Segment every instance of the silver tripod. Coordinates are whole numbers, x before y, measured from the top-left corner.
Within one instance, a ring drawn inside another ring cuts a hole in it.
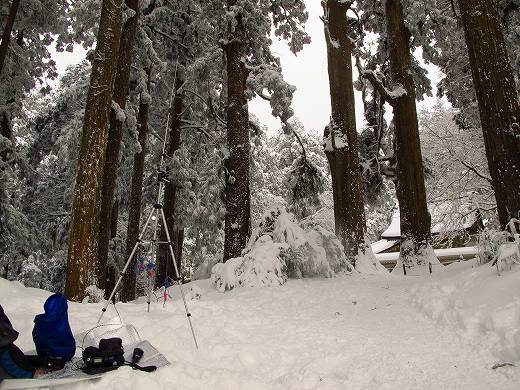
[[[156,245],[163,244],[168,245],[175,272],[175,279],[178,284],[195,345],[198,350],[198,345],[191,319],[191,314],[189,311],[182,285],[182,279],[179,272],[168,227],[161,200],[164,195],[164,183],[168,181],[165,173],[162,169],[164,161],[166,146],[166,142],[168,131],[173,100],[176,93],[175,81],[177,77],[177,67],[176,65],[174,80],[171,91],[167,119],[160,163],[158,174],[159,185],[158,189],[157,200],[149,214],[138,238],[127,260],[111,293],[102,310],[98,322],[99,324],[110,303],[113,299],[118,288],[140,244],[150,244],[152,248],[152,254],[156,255]],[[166,234],[167,242],[157,242],[157,235],[159,219],[162,221],[162,226]],[[143,239],[152,219],[156,220],[155,221],[152,241],[144,241]],[[150,303],[150,291],[148,297],[148,311]]]

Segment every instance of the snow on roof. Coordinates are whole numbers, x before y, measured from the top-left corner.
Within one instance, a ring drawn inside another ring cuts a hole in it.
[[[476,246],[469,247],[461,247],[441,249],[434,249],[434,253],[439,259],[448,258],[452,258],[462,256],[466,258],[471,257],[476,255],[478,251]],[[375,254],[377,260],[383,263],[388,262],[394,262],[398,260],[399,256],[399,252],[392,252],[388,253],[379,253]]]
[[[371,248],[374,254],[377,254],[386,250],[390,248],[400,241],[398,239],[386,240],[388,239],[383,239],[378,241],[371,244]]]
[[[390,224],[386,230],[381,234],[381,238],[400,238],[400,216],[399,209],[397,209],[394,213]]]
[[[458,199],[434,203],[428,205],[432,220],[431,229],[431,233],[434,234],[464,230],[473,226],[477,219],[477,211],[474,205],[469,202],[468,198],[460,198]],[[390,224],[386,230],[381,234],[381,238],[385,239],[392,238],[400,238],[400,217],[399,208],[394,213]]]

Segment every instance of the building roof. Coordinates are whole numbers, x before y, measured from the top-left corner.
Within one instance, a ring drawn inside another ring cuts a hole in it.
[[[478,211],[474,204],[470,203],[468,198],[462,198],[451,200],[428,204],[428,208],[432,218],[431,229],[431,234],[437,234],[441,233],[454,232],[467,229],[474,225],[478,217]],[[399,239],[401,235],[400,232],[400,216],[399,209],[396,209],[392,217],[391,223],[381,235],[381,239]]]

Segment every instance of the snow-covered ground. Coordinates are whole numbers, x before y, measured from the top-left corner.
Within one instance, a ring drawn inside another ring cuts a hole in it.
[[[217,292],[207,280],[194,282],[203,291],[201,299],[188,301],[200,349],[195,349],[178,289],[174,289],[174,301],[154,303],[147,314],[145,301],[117,305],[123,321],[136,326],[142,338],[148,339],[173,363],[150,374],[124,367],[107,374],[97,382],[72,385],[73,389],[353,389],[472,389],[520,389],[520,271],[504,272],[501,277],[488,265],[473,268],[473,261],[453,265],[432,275],[414,276],[345,275],[330,279],[291,280],[282,286],[263,288],[243,288],[224,293]],[[49,293],[0,279],[0,301],[21,335],[18,345],[25,350],[33,349],[31,334],[33,316],[42,311],[42,304]],[[73,332],[78,333],[94,326],[100,313],[101,305],[70,303],[69,315]],[[116,316],[111,307],[104,319]],[[501,363],[510,363],[516,366],[492,367]]]

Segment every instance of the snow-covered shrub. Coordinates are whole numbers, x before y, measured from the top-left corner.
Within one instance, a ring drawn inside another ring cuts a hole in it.
[[[520,232],[518,229],[520,222],[518,219],[513,218],[508,224],[505,231],[501,231],[486,229],[480,234],[478,244],[478,258],[481,263],[493,262],[492,266],[496,264],[498,270],[510,269],[515,265],[520,265]]]
[[[344,254],[343,247],[337,237],[332,233],[319,226],[303,228],[299,225],[295,223],[294,218],[290,213],[283,212],[277,220],[273,234],[275,241],[285,242],[289,244],[289,249],[282,251],[282,256],[285,261],[289,277],[293,278],[322,276],[323,277],[331,277],[336,273],[348,267],[348,263]]]
[[[219,257],[212,253],[208,253],[207,249],[204,246],[199,253],[198,259],[196,259],[199,264],[194,270],[192,274],[192,279],[195,280],[206,279],[211,277],[211,271],[214,265],[216,264]]]
[[[481,264],[487,263],[492,261],[498,252],[499,247],[503,244],[507,242],[508,238],[507,232],[505,232],[493,229],[484,229],[478,237],[478,248],[477,256]]]
[[[212,270],[212,281],[221,292],[238,286],[247,287],[277,285],[281,285],[289,278],[314,277],[332,277],[337,273],[350,268],[343,251],[343,247],[335,235],[318,226],[304,228],[297,224],[293,215],[280,208],[276,207],[266,212],[259,226],[253,233],[242,257],[233,258],[224,263],[216,264]]]
[[[104,291],[94,285],[91,285],[86,288],[86,296],[83,300],[82,302],[85,303],[94,303],[101,302],[104,298]]]
[[[287,279],[285,272],[285,264],[280,255],[280,250],[286,245],[279,243],[275,243],[269,235],[262,235],[255,243],[252,249],[243,257],[239,257],[230,259],[225,263],[218,263],[213,267],[211,278],[216,288],[220,291],[230,290],[236,287],[255,287],[275,285],[282,285]]]
[[[42,272],[40,268],[36,265],[34,256],[30,255],[29,257],[22,262],[20,275],[18,276],[18,280],[23,283],[27,287],[40,288],[42,279]]]

